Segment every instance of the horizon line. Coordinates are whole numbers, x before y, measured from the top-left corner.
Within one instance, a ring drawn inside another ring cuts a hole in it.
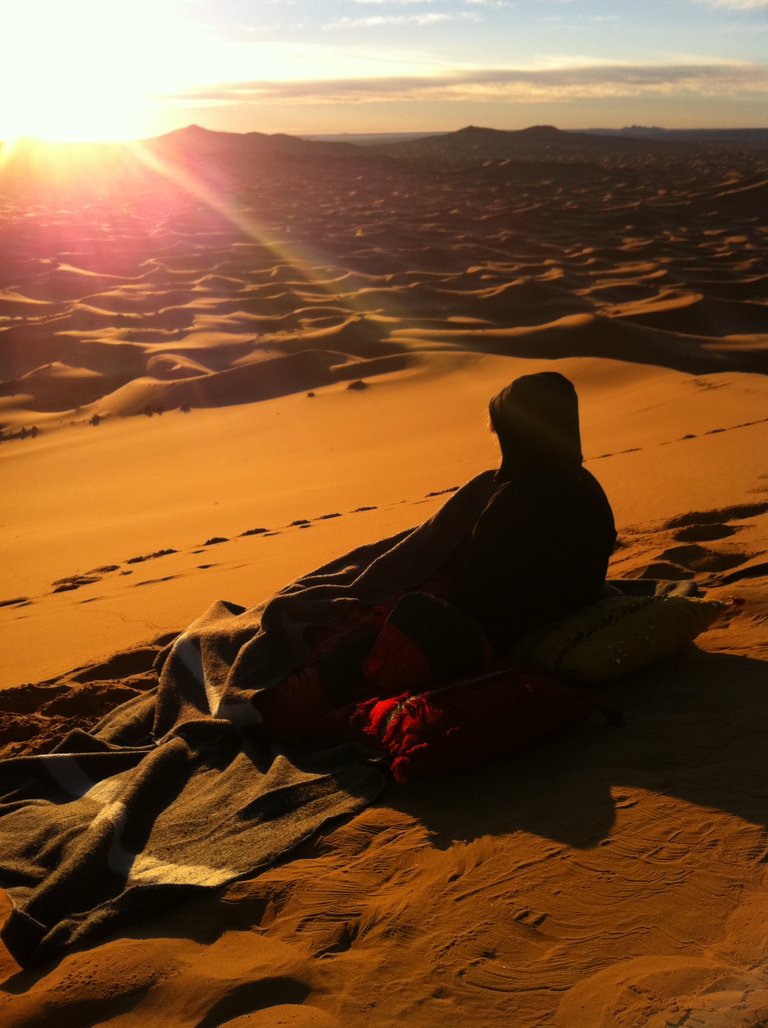
[[[378,131],[296,132],[266,132],[259,129],[234,130],[209,128],[196,122],[189,123],[151,136],[119,137],[111,139],[80,138],[74,139],[56,139],[33,133],[17,135],[8,139],[0,139],[1,146],[35,143],[50,146],[70,146],[85,145],[104,146],[127,145],[151,142],[193,129],[220,136],[237,136],[260,135],[270,139],[277,136],[312,140],[354,138],[416,137],[452,135],[470,129],[474,129],[505,133],[529,132],[533,129],[551,129],[564,134],[617,133],[641,132],[646,133],[753,133],[768,132],[768,123],[761,126],[736,125],[722,126],[675,126],[634,124],[615,127],[608,125],[592,125],[588,127],[564,128],[548,123],[534,123],[521,128],[500,128],[490,125],[463,124],[459,128],[443,129],[411,129]]]

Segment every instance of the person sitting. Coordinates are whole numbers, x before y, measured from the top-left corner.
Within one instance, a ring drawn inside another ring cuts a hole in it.
[[[309,628],[310,652],[307,659],[273,689],[262,693],[258,705],[267,728],[275,735],[298,733],[332,710],[366,699],[419,690],[482,673],[503,657],[505,650],[521,636],[600,598],[616,536],[612,509],[598,481],[582,466],[577,393],[568,379],[557,373],[547,372],[520,377],[490,399],[490,421],[501,450],[500,468],[463,486],[474,494],[471,503],[461,501],[461,492],[434,516],[391,547],[382,541],[381,569],[399,568],[380,577],[395,588],[376,596],[376,560],[369,563],[349,593],[334,587],[343,600],[358,599],[342,617]],[[451,506],[461,513],[447,521]],[[327,580],[318,576],[302,582]],[[440,560],[441,546],[449,550]],[[422,566],[421,577],[412,569]]]
[[[614,517],[604,490],[582,463],[577,392],[570,381],[559,373],[547,372],[519,377],[489,401],[490,422],[502,452],[493,495],[469,534],[442,572],[452,583],[456,602],[478,622],[496,649],[599,598],[605,582],[608,564],[616,539]]]

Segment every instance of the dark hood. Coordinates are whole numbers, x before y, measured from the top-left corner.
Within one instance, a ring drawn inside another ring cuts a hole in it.
[[[543,470],[564,470],[577,467],[582,463],[577,394],[571,382],[559,373],[543,372],[518,378],[492,398],[489,405],[491,424],[498,437],[502,455],[501,474],[505,476],[515,473]]]

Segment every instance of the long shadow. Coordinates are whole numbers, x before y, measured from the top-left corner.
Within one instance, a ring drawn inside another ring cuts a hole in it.
[[[700,806],[729,812],[755,824],[768,825],[768,788],[764,772],[765,740],[768,736],[768,664],[742,656],[706,653],[691,648],[674,660],[644,669],[605,691],[602,698],[620,711],[625,723],[617,728],[601,723],[597,716],[576,730],[528,750],[471,771],[420,779],[407,788],[387,790],[386,804],[421,821],[429,830],[436,847],[446,848],[458,841],[525,830],[584,850],[596,845],[611,832],[622,788],[639,788],[676,797]]]
[[[443,849],[484,836],[526,831],[582,850],[595,847],[611,833],[624,789],[641,789],[676,797],[705,808],[727,812],[755,824],[768,826],[768,786],[764,772],[765,740],[768,736],[768,663],[741,656],[707,653],[691,648],[677,658],[645,669],[606,690],[603,698],[621,712],[625,723],[617,727],[606,724],[598,715],[564,735],[471,770],[415,779],[408,787],[389,786],[379,803],[413,817],[427,828],[434,846]],[[189,895],[189,902],[174,910],[174,919],[166,919],[160,903],[151,921],[127,919],[118,934],[129,939],[174,936],[212,943],[224,928],[217,895]],[[15,995],[25,992],[59,965],[63,956],[22,971],[2,983],[0,994]],[[235,919],[244,926],[260,917],[258,906],[267,900],[257,898]],[[308,841],[282,858],[311,857],[317,841]],[[96,946],[108,941],[111,935],[93,941]]]

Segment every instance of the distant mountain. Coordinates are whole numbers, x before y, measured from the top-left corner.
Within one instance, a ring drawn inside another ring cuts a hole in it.
[[[136,187],[156,188],[157,175],[163,176],[164,189],[173,177],[167,174],[168,166],[179,166],[222,188],[244,184],[256,170],[276,181],[292,176],[311,174],[321,165],[332,168],[337,163],[382,161],[369,155],[364,149],[349,143],[311,141],[283,134],[217,132],[192,125],[137,143],[81,143],[49,144],[35,139],[25,140],[8,147],[0,143],[0,187],[19,193],[35,193],[92,196],[110,192],[121,177]],[[153,153],[156,161],[146,160]],[[175,185],[182,189],[180,178]]]
[[[435,135],[434,131],[421,131],[419,132],[397,132],[363,133],[313,134],[303,134],[300,138],[313,141],[326,142],[339,142],[350,143],[358,146],[367,146],[373,144],[378,144],[408,141]]]
[[[561,137],[566,136],[577,139],[583,136],[601,136],[614,138],[658,141],[736,143],[753,143],[759,145],[768,143],[768,128],[702,129],[669,129],[653,126],[632,125],[620,129],[606,128],[593,128],[578,130],[559,130],[553,126],[541,125],[512,132],[472,126],[453,132],[437,134],[429,131],[411,132],[320,134],[302,135],[302,139],[321,142],[343,142],[360,147],[379,146],[397,143],[408,143],[427,138],[435,140],[449,138],[467,143],[496,139],[499,135],[517,137],[518,142],[538,142],[542,143],[565,142]]]
[[[626,168],[656,161],[689,162],[692,152],[719,151],[730,157],[738,152],[750,159],[763,156],[768,140],[768,129],[698,130],[668,130],[655,127],[633,126],[618,130],[564,131],[550,125],[537,125],[521,130],[501,130],[471,125],[454,132],[429,135],[412,134],[383,140],[379,137],[306,138],[284,134],[219,132],[193,125],[135,144],[126,143],[94,144],[77,143],[50,145],[31,139],[4,148],[0,143],[0,181],[26,192],[41,185],[78,190],[84,194],[108,187],[116,172],[137,180],[159,173],[142,156],[141,150],[153,152],[163,161],[177,163],[219,183],[243,183],[257,166],[277,181],[288,175],[312,173],[323,164],[333,169],[335,163],[361,165],[369,175],[376,168],[384,173],[390,160],[426,165],[432,170],[492,167],[509,162],[533,165],[571,165],[573,175],[592,164]]]
[[[413,160],[438,158],[453,163],[483,160],[524,160],[570,162],[605,160],[622,160],[647,155],[684,157],[690,144],[726,143],[730,142],[742,144],[761,143],[768,130],[736,130],[698,136],[698,132],[681,133],[652,128],[629,128],[625,130],[597,130],[589,132],[565,132],[551,125],[535,125],[515,132],[469,125],[455,132],[392,143],[383,143],[365,149]]]
[[[197,125],[191,125],[143,142],[152,148],[200,156],[238,155],[243,156],[285,156],[302,157],[359,155],[359,149],[350,143],[331,141],[315,141],[281,133],[267,134],[260,132],[235,133],[210,130]]]
[[[371,147],[378,152],[410,159],[440,158],[450,162],[477,160],[589,161],[607,157],[631,156],[655,146],[676,144],[660,144],[653,140],[608,137],[598,133],[564,131],[549,125],[538,125],[522,130],[499,130],[481,127],[469,126],[455,132]]]
[[[660,141],[734,143],[750,143],[762,145],[768,144],[768,128],[701,129],[669,129],[634,125],[618,129],[605,129],[599,128],[584,130],[587,134],[630,139],[640,139]]]

